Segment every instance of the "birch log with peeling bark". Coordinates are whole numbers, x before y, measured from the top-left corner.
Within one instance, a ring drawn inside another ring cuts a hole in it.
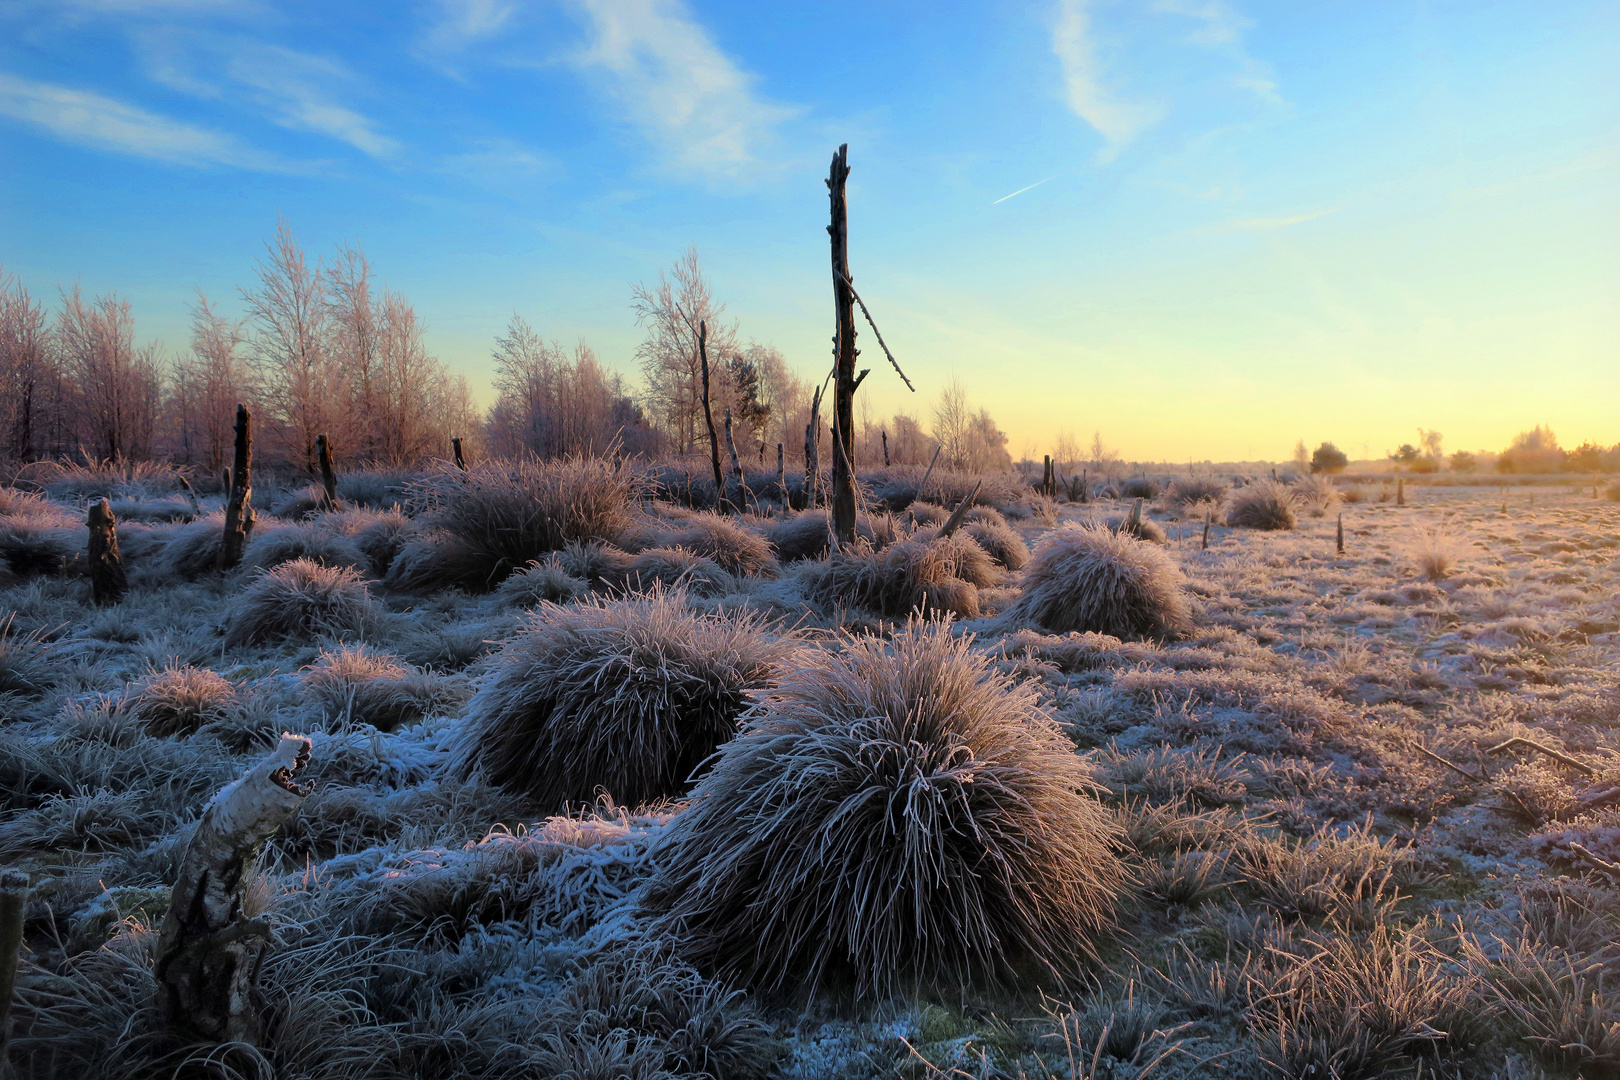
[[[192,1037],[260,1045],[262,1036],[257,977],[268,942],[268,926],[243,911],[243,888],[259,848],[300,804],[307,793],[293,778],[309,763],[312,741],[301,735],[284,734],[276,750],[219,791],[208,804],[187,846],[169,910],[160,929],[154,964],[159,1009],[171,1025]]]
[[[121,562],[116,529],[116,519],[105,497],[90,505],[87,522],[89,532],[88,547],[89,572],[93,601],[97,606],[108,606],[120,602],[128,588],[127,574]]]
[[[725,440],[733,476],[737,490],[737,503],[740,510],[744,506],[746,497],[745,490],[744,476],[734,442],[731,410],[727,407],[724,414],[724,428]]]

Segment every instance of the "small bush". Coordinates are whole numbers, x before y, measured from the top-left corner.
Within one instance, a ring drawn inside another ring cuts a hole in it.
[[[765,634],[754,620],[694,615],[687,609],[683,592],[662,590],[649,595],[561,607],[542,604],[519,635],[493,659],[453,744],[454,771],[526,793],[547,811],[594,800],[603,791],[629,806],[683,793],[692,770],[732,734],[750,693],[767,688],[792,644]]]
[[[1139,477],[1123,481],[1119,487],[1119,497],[1126,499],[1135,499],[1152,500],[1158,498],[1162,490],[1159,482],[1151,478]]]
[[[1158,547],[1116,532],[1079,525],[1067,525],[1048,534],[1038,545],[1025,572],[1021,593],[1012,611],[1014,617],[1030,621],[1054,633],[1095,632],[1125,639],[1175,636],[1189,629],[1191,621],[1189,602],[1183,590],[1184,577],[1168,555]]]
[[[466,586],[487,592],[520,567],[570,543],[617,540],[631,523],[631,506],[644,490],[644,480],[627,469],[600,458],[572,458],[552,461],[484,462],[465,472],[448,468],[424,483],[420,492],[430,507],[426,521],[451,541],[457,562],[482,570],[481,577],[465,570],[459,575]]]
[[[236,699],[236,687],[232,682],[210,669],[186,665],[169,667],[138,684],[130,700],[129,709],[150,736],[163,737],[192,734],[204,725],[221,719]]]
[[[1232,526],[1268,530],[1292,530],[1298,521],[1295,492],[1287,485],[1267,480],[1261,480],[1239,489],[1232,495],[1227,515],[1227,523]]]
[[[654,854],[661,869],[646,899],[687,959],[724,977],[742,977],[771,988],[794,982],[813,988],[826,977],[851,978],[859,991],[885,993],[897,980],[947,985],[1000,977],[1027,962],[1064,974],[1075,972],[1109,922],[1124,875],[1111,846],[1118,835],[1110,817],[1091,797],[1088,770],[1039,704],[1035,689],[997,673],[946,627],[915,625],[890,642],[859,638],[840,654],[816,652],[747,714],[743,732],[725,746]]]
[[[376,611],[363,578],[352,569],[327,567],[303,558],[257,573],[238,598],[227,608],[224,645],[228,648],[283,639],[312,640],[319,636],[344,637],[363,633],[375,623]]]

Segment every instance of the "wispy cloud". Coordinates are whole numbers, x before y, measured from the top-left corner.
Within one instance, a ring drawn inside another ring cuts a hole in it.
[[[1024,193],[1047,182],[1062,174],[1055,174],[1044,179],[1028,185],[998,199],[993,201],[992,205],[998,205],[1016,196]]]
[[[1225,52],[1235,61],[1238,71],[1230,77],[1232,84],[1268,102],[1277,103],[1281,101],[1276,82],[1270,68],[1250,55],[1244,41],[1245,32],[1255,24],[1222,0],[1156,0],[1154,10],[1195,20],[1194,28],[1185,39],[1188,43]]]
[[[570,0],[590,35],[587,47],[572,58],[576,66],[596,76],[605,92],[620,108],[625,118],[664,154],[668,166],[676,172],[712,180],[740,179],[761,169],[778,126],[797,111],[762,99],[756,92],[757,79],[727,56],[679,0]]]
[[[1109,161],[1142,131],[1158,122],[1164,115],[1164,107],[1154,103],[1124,101],[1107,88],[1092,32],[1090,0],[1061,0],[1052,32],[1052,47],[1063,68],[1065,99],[1070,109],[1103,136],[1107,143],[1103,155]]]
[[[1330,208],[1291,215],[1269,216],[1259,216],[1213,223],[1202,227],[1195,231],[1208,232],[1270,231],[1288,228],[1321,218],[1339,211],[1343,207]]]
[[[431,54],[457,53],[471,44],[497,35],[507,28],[518,10],[516,0],[436,0],[435,6],[439,16],[426,33],[424,41],[425,51]]]
[[[89,91],[75,89],[0,73],[0,114],[43,128],[61,140],[83,146],[191,167],[220,166],[267,171],[293,171],[297,168],[230,135],[204,129]]]

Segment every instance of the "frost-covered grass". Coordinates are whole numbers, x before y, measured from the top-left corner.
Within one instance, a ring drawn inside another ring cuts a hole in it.
[[[825,512],[724,518],[611,492],[581,504],[578,527],[527,517],[502,480],[476,495],[490,522],[519,521],[534,534],[479,547],[409,476],[378,474],[292,524],[263,512],[247,566],[219,575],[217,496],[184,522],[169,475],[98,469],[54,475],[43,497],[0,488],[0,862],[28,870],[34,886],[15,1015],[14,1062],[28,1076],[258,1075],[367,1077],[1383,1076],[1602,1077],[1620,1068],[1620,847],[1620,507],[1579,488],[1406,487],[1407,507],[1370,497],[1343,505],[1346,552],[1335,551],[1336,508],[1303,498],[1293,529],[1231,528],[1213,502],[1256,489],[1174,483],[1152,518],[1165,543],[1087,533],[1121,548],[1114,592],[1087,592],[1095,550],[1054,557],[1077,524],[1105,530],[1131,503],[1040,503],[1010,487],[943,551],[929,541],[944,511],[912,503],[921,474],[884,474],[857,548],[829,557]],[[167,1044],[151,1010],[151,951],[190,827],[209,798],[285,731],[311,734],[315,789],[263,852],[251,890],[274,939],[262,976],[269,1044],[259,1052]],[[916,604],[959,613],[949,644],[994,692],[982,695],[917,662],[903,687],[871,684]],[[133,588],[121,605],[95,609],[82,573],[83,498],[113,495]],[[1176,636],[1122,622],[1118,636],[1062,619],[1098,597],[1117,615],[1128,571],[1153,588],[1172,583]],[[464,765],[496,698],[535,712],[531,743],[509,740],[501,779]],[[1048,832],[1049,800],[1084,798],[1106,850],[1077,865],[1073,808]],[[635,768],[662,802],[577,806]],[[554,675],[524,677],[547,625]],[[645,731],[695,736],[660,755]],[[953,506],[961,477],[924,494]],[[749,703],[746,743],[725,742]]]

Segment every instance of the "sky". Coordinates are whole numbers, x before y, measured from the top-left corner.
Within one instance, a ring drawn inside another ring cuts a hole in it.
[[[0,264],[39,297],[73,285],[130,297],[140,337],[182,350],[197,288],[233,313],[280,214],[313,256],[359,241],[385,283],[414,301],[433,349],[489,402],[490,346],[515,312],[565,345],[584,338],[611,367],[635,374],[632,293],[693,245],[744,338],[772,343],[815,382],[829,366],[833,321],[824,179],[833,150],[849,143],[850,264],[855,284],[918,392],[909,394],[861,327],[871,415],[927,414],[952,378],[1009,433],[1014,456],[1041,454],[1063,433],[1145,461],[1288,459],[1296,442],[1334,441],[1356,458],[1380,455],[1432,428],[1450,449],[1500,449],[1519,431],[1546,422],[1565,444],[1620,441],[1620,3],[1182,0],[786,3],[656,0],[434,0],[388,3],[191,0],[0,0]]]

